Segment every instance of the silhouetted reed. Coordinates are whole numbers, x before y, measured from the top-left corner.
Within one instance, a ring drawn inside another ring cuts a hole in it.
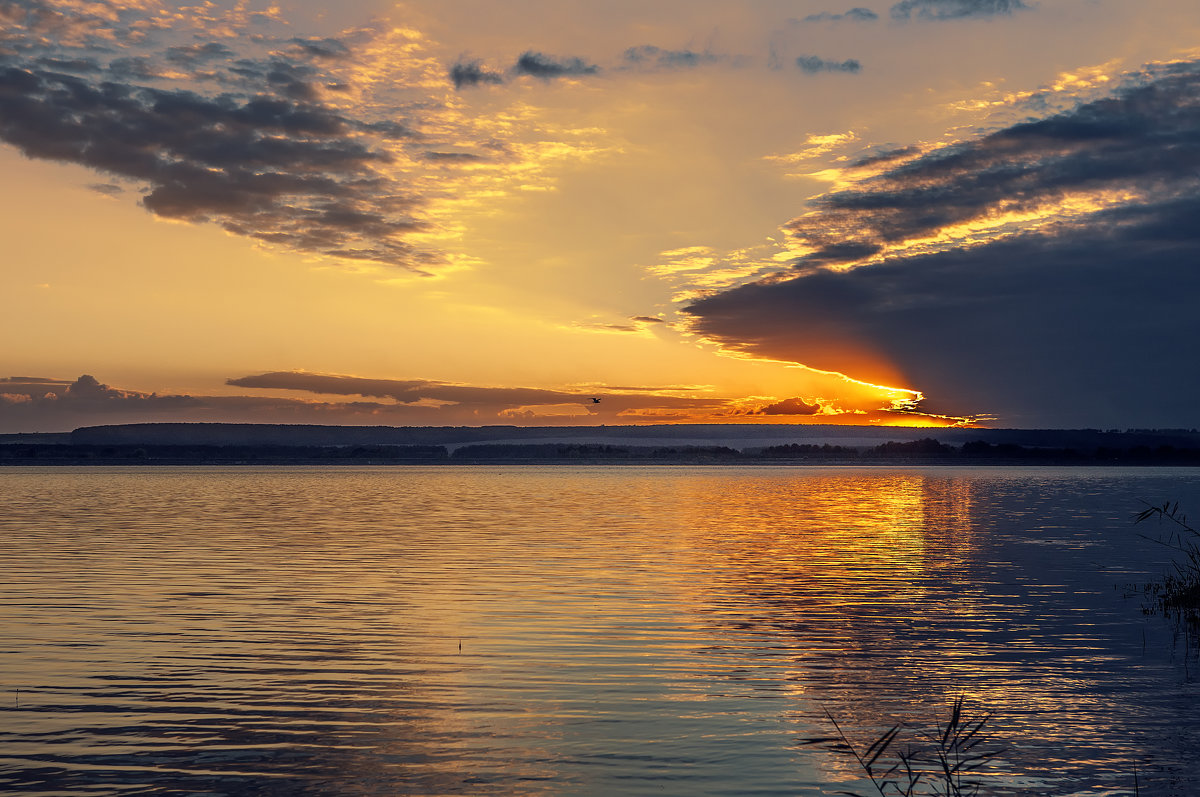
[[[1166,536],[1155,537],[1141,536],[1175,551],[1176,555],[1172,562],[1172,571],[1165,574],[1161,580],[1144,585],[1144,593],[1153,600],[1146,608],[1149,613],[1158,613],[1182,621],[1193,631],[1200,627],[1200,532],[1190,526],[1178,503],[1167,502],[1160,506],[1149,505],[1146,509],[1136,515],[1135,522],[1141,523],[1154,518],[1170,524]]]
[[[916,734],[916,740],[905,740],[904,749],[899,748],[905,724],[893,725],[864,748],[854,744],[830,712],[826,710],[826,716],[836,731],[836,736],[810,737],[802,740],[802,744],[822,746],[852,757],[881,797],[919,797],[962,797],[979,794],[985,783],[980,770],[1003,750],[989,746],[983,729],[992,715],[988,713],[971,715],[964,710],[964,698],[960,696],[954,702],[946,722],[935,722],[932,731]],[[851,797],[866,797],[856,792],[844,791],[838,793]]]

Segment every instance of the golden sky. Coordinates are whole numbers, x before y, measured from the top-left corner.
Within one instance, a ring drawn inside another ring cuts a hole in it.
[[[675,422],[1194,426],[1189,407],[1165,393],[1190,384],[1191,373],[1128,387],[1138,367],[1156,373],[1184,354],[1173,343],[1194,331],[1195,278],[1179,268],[1200,249],[1174,222],[1196,196],[1200,10],[1192,0],[905,0],[860,6],[819,1],[487,2],[211,3],[0,1],[0,222],[2,226],[0,431],[55,431],[92,423],[180,420],[450,425]],[[1165,292],[1171,307],[1124,328],[1111,320]],[[1085,250],[1100,230],[1115,238],[1100,257]]]

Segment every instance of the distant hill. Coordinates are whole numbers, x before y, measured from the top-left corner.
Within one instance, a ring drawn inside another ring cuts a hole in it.
[[[968,443],[1088,451],[1104,448],[1123,450],[1138,447],[1200,448],[1200,434],[1195,430],[1045,430],[758,424],[712,424],[545,427],[489,426],[471,427],[414,427],[195,423],[152,423],[84,427],[69,433],[69,442],[76,445],[337,446],[444,446],[451,452],[462,446],[485,444],[508,445],[550,444],[561,445],[721,446],[749,453],[775,445],[832,445],[861,450],[887,443],[908,443],[928,439],[957,448]]]

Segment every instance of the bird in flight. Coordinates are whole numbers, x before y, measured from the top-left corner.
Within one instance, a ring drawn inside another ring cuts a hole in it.
[[[591,397],[591,401],[595,404],[596,404],[600,403],[601,399],[597,397]]]

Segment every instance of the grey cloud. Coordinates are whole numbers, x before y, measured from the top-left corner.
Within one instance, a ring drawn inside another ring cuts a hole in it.
[[[669,50],[650,45],[641,45],[626,49],[623,57],[626,63],[632,66],[666,69],[692,68],[706,64],[717,63],[728,59],[727,57],[709,52],[698,52],[690,50]]]
[[[279,423],[399,423],[426,424],[447,419],[434,407],[399,405],[374,402],[316,402],[274,397],[164,395],[112,388],[87,374],[74,381],[14,377],[0,380],[0,432],[65,431],[84,425],[157,421],[201,421]],[[469,415],[451,416],[458,422],[479,421]]]
[[[698,398],[654,395],[650,392],[661,388],[617,388],[592,385],[583,390],[569,391],[534,388],[489,387],[448,383],[429,380],[396,380],[295,372],[273,372],[227,380],[228,385],[251,388],[293,390],[330,395],[354,395],[391,398],[400,403],[411,404],[424,401],[451,402],[462,410],[482,413],[487,417],[496,417],[499,412],[516,408],[579,403],[592,413],[612,414],[651,409],[724,411],[729,407],[729,400],[720,398]],[[601,404],[592,404],[591,397],[602,397]]]
[[[559,58],[532,51],[527,51],[520,56],[514,66],[514,72],[520,75],[528,75],[546,80],[563,77],[590,75],[599,73],[599,67],[588,63],[577,57],[565,57]]]
[[[863,156],[851,163],[851,166],[856,168],[894,161],[919,154],[920,148],[913,146],[895,148],[875,152],[871,154]]]
[[[118,185],[110,183],[94,183],[86,186],[89,190],[109,196],[117,196],[124,193],[124,189]]]
[[[161,79],[165,71],[146,56],[131,56],[129,57],[115,58],[108,63],[107,68],[110,78],[120,81],[138,80],[143,81],[149,81]]]
[[[148,211],[166,217],[218,223],[229,231],[292,248],[390,264],[421,271],[425,264],[402,237],[418,225],[408,216],[417,201],[376,169],[390,157],[369,147],[358,134],[363,131],[398,136],[407,133],[402,124],[349,119],[310,97],[303,66],[274,61],[267,68],[267,86],[278,94],[261,93],[248,98],[232,94],[208,96],[188,91],[155,89],[117,81],[97,81],[30,68],[0,67],[0,137],[28,156],[80,164],[114,176],[140,181],[149,187],[141,202]]]
[[[656,324],[665,323],[664,319],[656,317],[644,316],[634,316],[630,319],[638,323]]]
[[[0,43],[7,44],[10,49],[21,52],[30,52],[44,49],[45,42],[55,42],[56,46],[107,51],[116,43],[124,43],[145,36],[145,29],[157,23],[144,19],[139,26],[129,25],[130,20],[139,14],[140,9],[115,7],[111,4],[59,4],[34,0],[6,0],[0,3]]]
[[[114,410],[148,410],[194,406],[196,401],[185,396],[162,396],[131,391],[120,390],[101,383],[90,375],[83,375],[74,381],[15,377],[0,380],[0,404],[34,407],[49,404],[60,410],[99,412]]]
[[[217,42],[210,42],[196,45],[168,47],[164,52],[164,56],[167,61],[184,66],[193,67],[201,63],[219,59],[226,59],[234,56],[234,52],[224,45]]]
[[[539,389],[513,388],[490,388],[422,380],[400,380],[378,379],[299,372],[272,372],[227,380],[228,385],[243,387],[294,390],[323,394],[358,395],[373,397],[387,397],[403,403],[411,403],[423,400],[449,401],[461,404],[484,405],[511,405],[550,404],[581,400],[581,394]]]
[[[19,393],[27,395],[41,395],[48,391],[64,389],[72,384],[72,380],[59,379],[43,377],[25,376],[13,376],[9,377],[0,377],[0,392],[7,393]]]
[[[638,326],[627,324],[579,324],[578,326],[585,329],[589,329],[603,331],[624,332],[631,333],[639,331]]]
[[[747,285],[701,299],[687,308],[696,332],[744,353],[794,361],[879,382],[888,375],[854,370],[855,353],[892,364],[909,386],[925,392],[942,411],[957,415],[992,414],[1012,426],[1193,427],[1196,417],[1194,399],[1200,380],[1191,349],[1200,332],[1194,301],[1200,294],[1200,178],[1200,65],[1176,65],[1144,76],[1104,100],[1083,104],[1073,111],[1017,125],[897,167],[861,189],[831,196],[793,224],[793,232],[808,244],[822,246],[822,257],[799,262],[794,278]],[[830,262],[856,262],[886,241],[935,235],[945,227],[996,212],[1032,207],[1076,189],[1127,193],[1123,204],[1032,232],[929,254],[893,256],[879,263],[836,271],[821,267]]]
[[[759,411],[765,415],[813,415],[819,413],[821,409],[819,405],[814,403],[809,403],[798,397],[794,397],[765,406]]]
[[[266,65],[264,76],[267,83],[274,93],[299,101],[316,101],[320,96],[313,82],[317,71],[307,64],[284,61],[279,59],[271,59]]]
[[[479,60],[464,61],[460,60],[451,66],[449,75],[457,91],[465,87],[472,87],[484,84],[500,84],[504,82],[503,76],[499,73],[488,68]]]
[[[471,153],[430,151],[425,151],[422,156],[426,160],[446,164],[478,163],[487,159],[479,155]]]
[[[803,18],[802,22],[837,22],[846,20],[853,21],[871,21],[879,19],[878,14],[868,8],[858,7],[854,7],[843,13],[823,12],[809,15]]]
[[[880,244],[861,242],[832,242],[826,244],[816,251],[804,257],[802,262],[805,268],[821,265],[851,262],[865,259],[878,253],[882,248]]]
[[[303,54],[318,59],[341,59],[349,57],[351,52],[348,46],[341,40],[328,37],[311,37],[307,38],[294,38],[289,41],[293,48]]]
[[[825,60],[815,56],[808,55],[796,57],[796,64],[804,73],[813,74],[825,72],[858,73],[862,69],[859,61],[852,59],[848,59],[840,62]]]
[[[892,18],[899,20],[908,20],[915,14],[919,19],[934,20],[942,20],[1007,15],[1019,10],[1031,8],[1020,0],[902,0],[889,8]]]
[[[100,63],[95,58],[63,58],[45,57],[36,59],[36,65],[50,71],[76,73],[96,73],[102,70]]]

